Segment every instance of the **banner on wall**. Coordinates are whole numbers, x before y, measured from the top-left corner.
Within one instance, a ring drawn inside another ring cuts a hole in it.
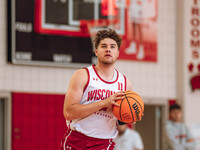
[[[188,64],[188,69],[190,76],[190,82],[192,91],[199,90],[200,90],[200,19],[199,15],[200,17],[199,11],[200,13],[200,1],[194,0],[192,0],[191,3],[190,20],[190,27],[191,25],[190,32],[190,57],[190,61]]]
[[[145,61],[149,61],[156,62],[157,60],[157,21],[158,11],[157,0],[129,0],[128,2],[128,6],[126,12],[126,34],[124,38],[120,54],[120,59],[132,60]]]

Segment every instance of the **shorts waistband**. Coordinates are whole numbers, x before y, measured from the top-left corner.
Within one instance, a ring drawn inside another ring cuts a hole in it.
[[[90,137],[82,133],[69,129],[68,128],[69,131],[67,132],[71,132],[71,136],[72,135],[82,138],[95,141],[108,142],[111,140],[112,142],[112,139],[103,139],[92,137]]]

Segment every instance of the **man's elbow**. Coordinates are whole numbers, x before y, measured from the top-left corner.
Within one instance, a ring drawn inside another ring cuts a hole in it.
[[[69,113],[67,111],[63,111],[63,114],[66,120],[73,120],[73,116]]]

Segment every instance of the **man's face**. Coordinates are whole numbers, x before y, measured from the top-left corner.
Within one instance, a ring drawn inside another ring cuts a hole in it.
[[[108,38],[104,38],[106,39],[101,40],[96,50],[95,49],[95,53],[98,58],[98,62],[105,64],[114,64],[116,61],[119,55],[118,45],[117,44],[115,40]]]
[[[172,111],[171,109],[170,115],[170,119],[175,122],[180,122],[181,121],[182,113],[180,109],[173,109]]]

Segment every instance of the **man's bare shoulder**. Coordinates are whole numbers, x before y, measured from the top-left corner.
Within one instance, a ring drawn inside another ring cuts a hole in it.
[[[80,75],[87,75],[87,69],[85,68],[81,68],[83,69],[78,69],[78,70],[74,72],[74,74],[82,76]]]
[[[78,69],[80,70],[75,71],[71,79],[72,81],[78,83],[83,84],[87,82],[88,78],[88,74],[86,69],[84,68],[82,69]]]

